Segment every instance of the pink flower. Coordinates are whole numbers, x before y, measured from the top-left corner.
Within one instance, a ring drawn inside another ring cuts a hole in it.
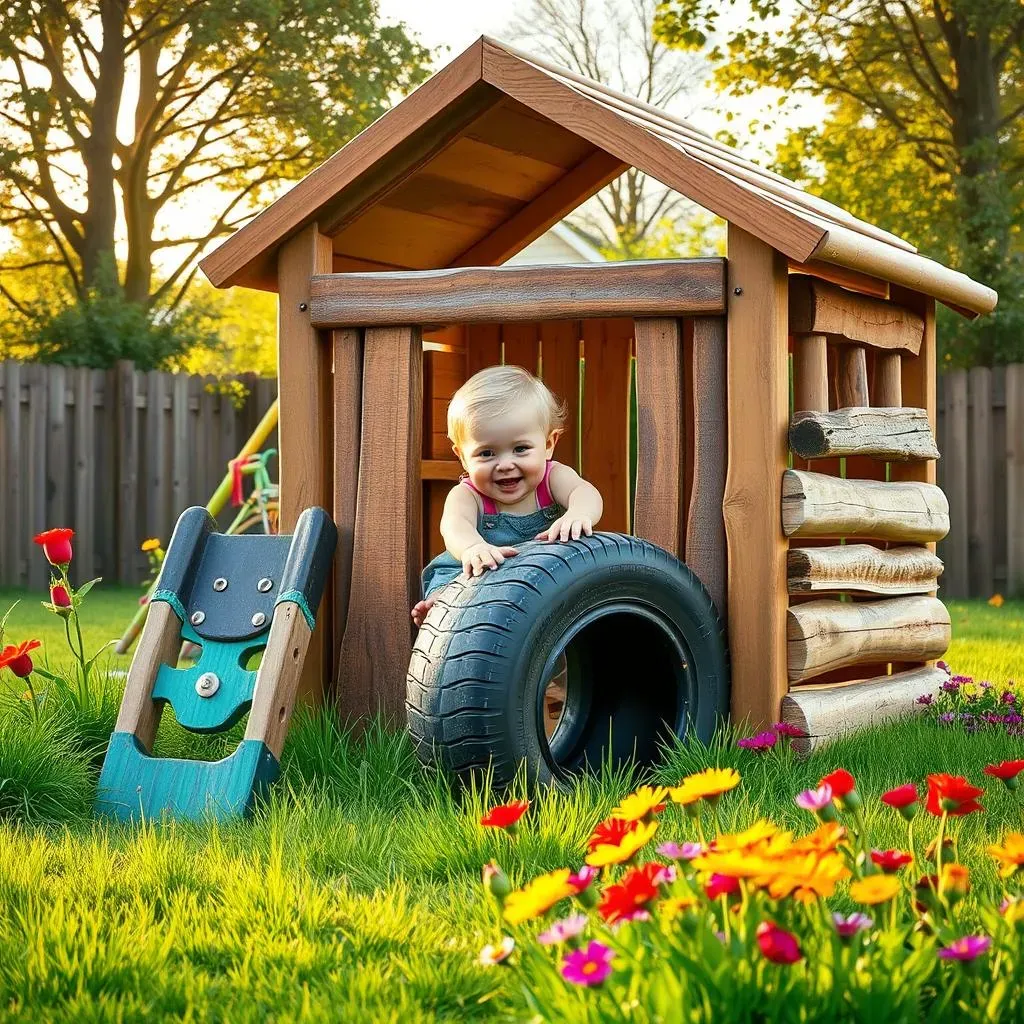
[[[569,876],[566,882],[575,889],[577,894],[588,888],[591,883],[599,876],[599,869],[585,864],[579,871]]]
[[[730,895],[738,891],[740,884],[737,878],[729,875],[718,873],[713,873],[704,888],[708,900],[714,900],[723,895]]]
[[[575,950],[565,956],[561,971],[563,978],[573,984],[587,986],[595,986],[600,984],[611,974],[611,962],[615,955],[611,949],[599,942],[592,940],[585,949]]]
[[[764,957],[773,963],[790,965],[798,961],[803,957],[796,936],[778,927],[774,922],[764,921],[758,927],[756,932],[758,944]]]
[[[796,805],[802,809],[816,813],[831,804],[833,797],[833,790],[828,782],[815,789],[808,789],[798,794],[795,798]]]
[[[934,696],[928,692],[917,697],[915,701],[917,704],[924,705],[930,705],[934,703]]]
[[[537,940],[543,945],[555,945],[564,943],[580,935],[585,928],[589,920],[586,914],[575,914],[553,923],[548,930],[537,935]]]
[[[796,738],[805,738],[807,735],[803,730],[791,724],[783,722],[776,722],[771,727],[771,731],[775,732],[777,736],[781,737]]]
[[[861,931],[872,927],[874,923],[872,918],[864,913],[855,912],[845,916],[837,912],[832,914],[837,934],[841,939],[848,940]]]
[[[778,739],[778,735],[772,730],[762,732],[750,737],[742,738],[737,741],[737,746],[741,748],[760,752],[773,748]]]
[[[987,936],[964,936],[938,951],[939,957],[947,960],[972,961],[987,951],[991,947],[992,939]]]
[[[657,847],[657,852],[668,859],[680,861],[688,861],[692,860],[704,852],[703,844],[696,842],[686,842],[680,845],[674,842],[666,842]]]

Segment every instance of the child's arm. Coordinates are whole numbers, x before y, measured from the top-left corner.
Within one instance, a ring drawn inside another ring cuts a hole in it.
[[[491,545],[483,539],[476,528],[477,516],[477,505],[475,497],[469,488],[460,484],[453,488],[446,498],[440,525],[440,530],[448,552],[461,562],[466,576],[479,576],[488,568],[493,569],[504,562],[505,558],[517,553],[514,547]]]
[[[552,497],[558,504],[566,508],[566,512],[551,524],[549,528],[537,535],[537,539],[566,541],[571,538],[578,539],[582,535],[592,535],[594,525],[598,523],[603,511],[603,501],[599,491],[591,484],[581,478],[572,468],[559,463],[553,463],[548,481]]]

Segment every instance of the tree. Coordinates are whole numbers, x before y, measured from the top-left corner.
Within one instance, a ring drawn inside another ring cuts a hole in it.
[[[16,0],[0,9],[0,225],[18,231],[31,224],[49,243],[27,259],[19,250],[1,271],[28,273],[58,267],[79,303],[95,293],[123,292],[124,299],[145,309],[173,309],[181,303],[205,245],[239,226],[287,180],[300,177],[386,109],[394,93],[406,91],[424,77],[429,53],[409,38],[403,27],[380,27],[376,0]],[[18,300],[18,288],[0,282],[0,295],[28,316],[34,312]],[[115,259],[115,244],[122,239],[123,257]]]
[[[1020,228],[1024,220],[1024,151],[1020,131],[1024,113],[1024,9],[1019,0],[790,0],[725,0],[665,0],[658,7],[654,31],[665,43],[691,50],[709,47],[720,89],[737,97],[767,86],[782,90],[781,105],[802,94],[824,98],[831,112],[825,124],[793,134],[781,152],[779,170],[815,183],[826,197],[862,217],[909,237],[925,252],[1000,290],[997,313],[972,324],[948,320],[945,338],[951,363],[988,365],[1024,357],[1024,296]],[[724,9],[744,13],[724,20]]]
[[[658,0],[533,0],[529,10],[513,25],[512,34],[538,53],[567,68],[658,107],[667,107],[694,92],[706,70],[705,60],[675,52],[654,38],[651,27]],[[707,235],[703,221],[699,232],[689,232],[679,221],[684,207],[693,210],[691,203],[632,167],[595,196],[596,210],[581,210],[576,219],[586,235],[593,236],[600,250],[612,259],[647,258],[654,252],[685,251]]]

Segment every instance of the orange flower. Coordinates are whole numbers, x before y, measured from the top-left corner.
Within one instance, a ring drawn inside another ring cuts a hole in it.
[[[600,844],[594,847],[585,859],[586,864],[595,867],[603,867],[613,864],[625,863],[632,859],[635,854],[652,839],[658,827],[657,821],[648,823],[638,823],[636,827],[625,834],[617,844]]]
[[[874,905],[889,901],[895,897],[899,891],[901,883],[894,875],[876,874],[853,882],[850,887],[850,897],[857,902],[869,905]]]
[[[645,909],[659,894],[659,882],[665,871],[664,864],[650,863],[628,871],[619,883],[610,886],[604,890],[598,909],[602,917],[609,923],[632,918]]]
[[[593,852],[599,845],[618,845],[625,835],[637,828],[640,822],[614,817],[610,817],[597,824],[588,842],[588,852]]]
[[[30,675],[34,668],[30,655],[31,651],[41,647],[41,642],[35,638],[16,645],[7,645],[0,653],[0,669],[7,668],[20,678],[26,678]]]
[[[480,824],[487,827],[493,827],[505,829],[512,829],[527,810],[529,806],[529,801],[520,800],[506,803],[493,808],[480,818]]]

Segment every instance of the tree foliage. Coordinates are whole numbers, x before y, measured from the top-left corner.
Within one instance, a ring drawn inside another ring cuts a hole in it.
[[[987,365],[1024,359],[1024,274],[1020,228],[1024,220],[1024,46],[1024,8],[1019,0],[717,0],[664,0],[658,7],[654,31],[664,42],[687,49],[707,49],[716,66],[717,85],[727,94],[746,97],[765,86],[779,89],[782,106],[803,94],[825,99],[830,114],[821,125],[792,133],[780,152],[777,169],[859,216],[908,238],[924,252],[1000,290],[997,313],[973,323],[946,317],[941,335],[950,364]]]

